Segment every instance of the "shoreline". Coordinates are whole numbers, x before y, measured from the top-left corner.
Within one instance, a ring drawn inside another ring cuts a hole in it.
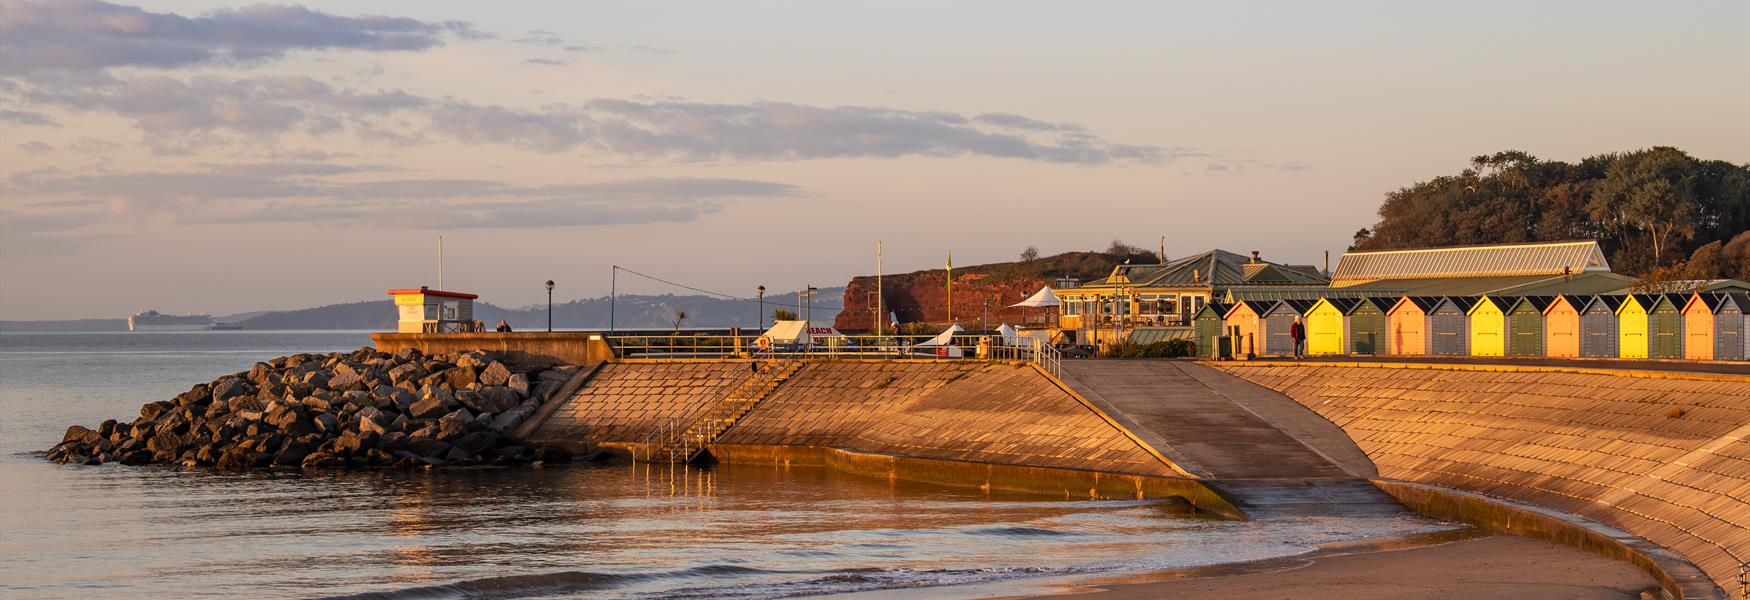
[[[1074,598],[1078,600],[1123,600],[1172,597],[1272,597],[1278,593],[1311,600],[1343,600],[1463,596],[1469,598],[1561,597],[1578,599],[1641,598],[1643,592],[1659,593],[1657,582],[1635,566],[1563,545],[1532,538],[1469,528],[1458,530],[1333,544],[1303,555],[1129,575],[1086,578],[1043,594],[1003,595],[986,598],[1019,599]]]

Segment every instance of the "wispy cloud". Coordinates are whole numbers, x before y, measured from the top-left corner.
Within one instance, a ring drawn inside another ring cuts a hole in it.
[[[116,67],[176,68],[211,63],[251,62],[277,58],[292,50],[341,49],[372,51],[414,51],[438,46],[450,37],[481,37],[469,24],[452,21],[437,22],[386,16],[341,16],[292,5],[258,4],[236,9],[219,9],[194,18],[94,0],[0,0],[0,52],[8,56],[0,70],[9,74],[29,74],[50,71],[99,71]]]
[[[802,190],[787,184],[754,180],[703,178],[653,178],[524,186],[486,179],[384,178],[397,170],[390,166],[295,162],[210,165],[187,171],[96,172],[80,173],[46,170],[19,173],[0,185],[0,194],[23,201],[24,212],[8,212],[9,231],[37,236],[113,220],[165,220],[180,224],[301,222],[338,226],[476,228],[567,227],[688,221],[723,209],[728,202],[802,196]]]
[[[0,121],[20,125],[50,127],[57,128],[61,127],[61,123],[55,119],[44,114],[30,111],[10,110],[0,110]]]

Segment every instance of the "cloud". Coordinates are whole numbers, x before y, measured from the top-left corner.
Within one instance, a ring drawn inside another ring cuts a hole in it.
[[[22,150],[33,155],[38,154],[46,154],[55,152],[56,148],[50,144],[36,140],[18,144],[17,147]]]
[[[563,59],[535,58],[524,59],[524,63],[547,66],[563,66],[571,64],[571,61]]]
[[[340,87],[305,76],[230,78],[203,75],[186,79],[151,73],[127,79],[100,77],[50,82],[10,81],[4,92],[33,105],[114,114],[135,121],[156,153],[189,153],[204,146],[259,145],[291,132],[319,136],[348,133],[365,140],[394,144],[422,144],[440,136],[469,144],[503,144],[525,150],[548,153],[590,151],[641,159],[687,163],[718,161],[786,161],[819,159],[981,156],[1073,165],[1158,164],[1205,154],[1192,148],[1123,144],[1107,140],[1080,126],[1003,113],[968,116],[952,112],[860,106],[819,106],[767,101],[740,104],[702,103],[668,99],[600,99],[532,108],[477,104],[454,98],[431,99],[399,90],[366,90]],[[536,64],[561,63],[551,59],[529,59]]]
[[[21,125],[50,127],[58,128],[63,125],[51,117],[37,112],[13,110],[0,110],[0,121]]]
[[[13,228],[22,232],[48,225],[80,226],[96,222],[91,215],[120,220],[162,219],[181,224],[296,222],[381,227],[442,228],[508,228],[586,226],[688,221],[721,210],[728,202],[800,196],[802,190],[787,184],[753,180],[700,178],[656,178],[527,186],[482,179],[361,178],[396,171],[388,166],[285,162],[213,165],[190,171],[151,171],[120,173],[68,173],[50,169],[21,173],[0,184],[0,194],[28,201],[36,219]]]
[[[438,46],[450,37],[474,38],[483,36],[467,24],[453,21],[434,22],[390,16],[339,16],[294,5],[257,4],[241,8],[215,10],[194,18],[94,0],[0,0],[0,52],[8,56],[0,72],[26,74],[48,71],[98,71],[118,67],[177,68],[212,63],[253,62],[278,58],[293,50],[343,49],[369,51],[416,51]]]

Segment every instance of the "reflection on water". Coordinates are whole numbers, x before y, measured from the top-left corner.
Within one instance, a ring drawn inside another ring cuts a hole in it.
[[[65,426],[133,414],[144,401],[169,397],[199,380],[246,368],[255,360],[298,351],[349,349],[358,334],[193,334],[131,339],[122,333],[68,341],[0,334],[0,394],[6,409],[0,432],[0,597],[300,597],[360,594],[383,597],[672,597],[757,598],[987,581],[1055,574],[1134,571],[1296,554],[1333,541],[1438,529],[1440,525],[1408,517],[1237,522],[1178,516],[1171,505],[1148,502],[1043,500],[858,477],[809,468],[726,466],[702,470],[643,464],[561,468],[440,472],[379,471],[300,475],[219,474],[163,468],[54,466],[29,453],[52,446]],[[123,337],[127,353],[108,351],[103,336]]]

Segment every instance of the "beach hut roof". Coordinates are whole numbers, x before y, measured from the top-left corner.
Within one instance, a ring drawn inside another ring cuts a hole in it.
[[[1306,315],[1307,310],[1313,310],[1313,305],[1319,301],[1309,301],[1309,299],[1285,299],[1285,301],[1278,301],[1259,315],[1270,315],[1279,311],[1289,311],[1298,315]]]
[[[1415,306],[1424,313],[1432,311],[1441,301],[1442,297],[1430,296],[1405,296],[1393,304],[1393,310],[1405,303],[1409,303]]]
[[[1480,301],[1480,297],[1470,296],[1449,296],[1444,299],[1450,302],[1462,312],[1468,314],[1473,307]]]
[[[1682,305],[1681,310],[1687,313],[1693,305],[1699,303],[1703,306],[1710,312],[1717,312],[1729,299],[1722,295],[1704,292],[1697,292],[1690,295],[1689,299]]]
[[[1732,293],[1723,295],[1729,298],[1741,311],[1750,312],[1750,293]]]
[[[1471,313],[1486,305],[1495,307],[1498,310],[1505,312],[1511,307],[1512,302],[1507,299],[1499,298],[1492,296],[1482,296],[1476,298],[1474,303],[1471,307],[1464,309],[1467,314]]]
[[[1204,305],[1198,312],[1200,314],[1204,312],[1210,312],[1219,318],[1224,317],[1229,310],[1231,310],[1231,305],[1225,303],[1211,302]]]
[[[1610,267],[1599,245],[1595,240],[1565,242],[1481,245],[1347,253],[1343,254],[1333,275],[1333,286],[1340,287],[1371,281],[1394,279],[1480,277],[1576,274],[1587,271],[1609,271]]]
[[[1340,313],[1346,315],[1350,313],[1365,300],[1359,298],[1324,298],[1320,301],[1332,306]]]
[[[1594,302],[1601,303],[1613,313],[1620,311],[1623,305],[1627,303],[1629,299],[1627,295],[1613,294],[1601,294],[1593,297]]]
[[[1555,303],[1557,296],[1520,296],[1505,309],[1509,311],[1516,310],[1520,304],[1526,304],[1530,306],[1539,313],[1545,312],[1549,307]]]

